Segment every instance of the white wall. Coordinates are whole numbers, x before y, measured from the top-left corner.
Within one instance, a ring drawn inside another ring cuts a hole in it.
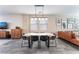
[[[31,17],[35,16],[33,15],[14,15],[10,14],[12,15],[8,14],[10,15],[7,14],[5,15],[0,15],[0,22],[2,22],[3,21],[8,23],[9,24],[9,28],[6,30],[10,30],[13,29],[17,26],[21,27],[24,31],[25,32],[29,32],[29,28],[30,24],[29,26],[30,18]],[[62,17],[60,18],[66,19],[68,17],[75,17],[72,15],[73,16],[67,15],[59,15],[61,16],[55,15],[45,15],[45,17],[48,17],[48,31],[46,32],[56,32],[57,30],[56,21],[57,17]],[[61,30],[60,28],[59,30]],[[69,30],[71,30],[70,28]],[[66,28],[66,30],[67,30],[67,29]],[[64,30],[63,29],[63,31],[64,31]]]
[[[48,17],[48,30],[45,32],[56,32],[56,16],[52,15],[45,15],[45,17]],[[29,32],[29,28],[30,24],[29,26],[30,17],[34,17],[34,15],[24,15],[23,24],[23,28],[25,29],[24,32]],[[39,30],[35,31],[35,32],[39,32],[37,31]]]
[[[48,17],[48,31],[46,32],[50,32],[63,31],[70,31],[75,29],[57,29],[57,23],[56,22],[58,17],[59,17],[63,20],[67,20],[67,18],[72,18],[76,17],[79,18],[77,16],[73,15],[45,15],[45,17]],[[25,30],[25,32],[29,32],[29,28],[30,24],[29,26],[30,17],[34,17],[34,15],[24,15],[23,24],[23,26]],[[37,31],[36,30],[36,32],[37,32]]]
[[[13,29],[17,26],[21,27],[22,29],[23,24],[22,26],[23,22],[23,16],[21,15],[11,15],[5,14],[7,15],[0,15],[0,22],[3,22],[1,21],[9,23],[8,24],[8,30]]]

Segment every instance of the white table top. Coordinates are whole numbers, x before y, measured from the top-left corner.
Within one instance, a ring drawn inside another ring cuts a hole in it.
[[[30,35],[37,36],[45,35],[52,36],[56,36],[52,33],[26,33],[22,36],[32,36]]]

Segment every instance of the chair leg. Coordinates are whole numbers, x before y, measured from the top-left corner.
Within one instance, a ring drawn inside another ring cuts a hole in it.
[[[31,40],[29,38],[28,43],[28,47],[31,48]]]
[[[57,48],[57,42],[55,38],[55,45]]]
[[[21,48],[23,45],[23,41],[22,39]]]
[[[46,40],[45,43],[46,47],[48,44]]]
[[[26,38],[23,38],[22,40],[21,47],[27,47],[25,46],[24,45],[24,40],[26,40]],[[30,47],[30,41],[27,37],[28,42],[28,46],[30,49],[31,45]]]
[[[27,46],[24,46],[24,40],[22,40],[21,47],[27,47]],[[30,48],[30,41],[28,39],[28,46]]]
[[[48,38],[47,43],[47,44],[48,49],[50,45],[50,40]]]
[[[30,48],[32,48],[33,42],[34,41],[30,40]]]

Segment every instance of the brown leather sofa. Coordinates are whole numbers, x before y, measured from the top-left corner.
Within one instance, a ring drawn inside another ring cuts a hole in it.
[[[78,46],[79,46],[79,39],[77,38],[76,38],[75,34],[71,31],[59,31],[58,34],[58,38],[60,38],[68,41]]]

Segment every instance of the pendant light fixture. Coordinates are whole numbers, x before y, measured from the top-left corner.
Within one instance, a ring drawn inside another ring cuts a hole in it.
[[[40,32],[40,23],[39,25],[40,21],[40,19],[41,21],[44,16],[44,5],[35,5],[35,18],[37,18],[38,30],[39,34]]]
[[[35,5],[35,17],[43,17],[44,15],[44,5]]]

